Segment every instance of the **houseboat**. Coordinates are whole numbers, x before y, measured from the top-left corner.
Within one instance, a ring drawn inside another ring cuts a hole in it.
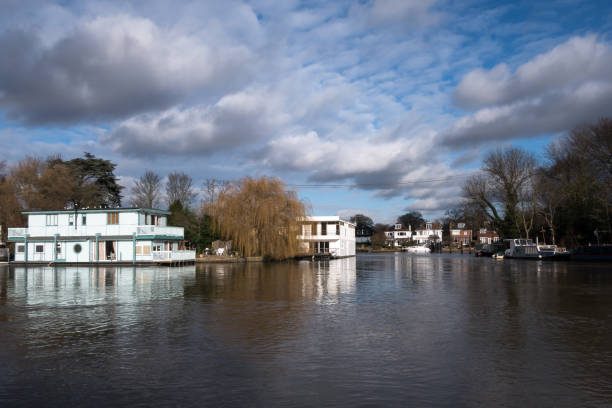
[[[171,213],[158,209],[132,208],[41,211],[27,211],[22,213],[28,217],[28,228],[8,228],[8,241],[15,243],[14,263],[33,264],[175,264],[195,262],[195,251],[184,249],[184,228],[167,226],[167,217]]]
[[[542,256],[539,252],[537,244],[530,239],[510,239],[504,241],[509,244],[509,248],[505,250],[504,258],[535,259],[542,259]]]
[[[509,248],[505,250],[504,257],[508,258],[535,259],[550,260],[568,260],[571,254],[563,248],[552,245],[541,245],[537,242],[534,243],[532,239],[509,239],[511,240],[504,240],[509,244]]]
[[[301,254],[318,257],[341,258],[355,256],[356,251],[355,228],[355,224],[342,219],[338,216],[307,216],[301,223],[301,235],[299,235]]]

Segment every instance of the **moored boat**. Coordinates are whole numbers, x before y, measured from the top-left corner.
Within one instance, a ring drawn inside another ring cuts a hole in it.
[[[571,252],[571,259],[577,261],[593,261],[608,262],[612,262],[612,245],[606,244],[608,245],[596,245],[582,246],[576,249]]]
[[[429,254],[432,250],[428,247],[423,245],[421,246],[413,246],[404,248],[404,251],[415,254]]]
[[[538,250],[537,244],[530,239],[510,239],[505,241],[509,243],[509,248],[505,250],[504,256],[505,258],[526,259],[542,259],[542,257]]]

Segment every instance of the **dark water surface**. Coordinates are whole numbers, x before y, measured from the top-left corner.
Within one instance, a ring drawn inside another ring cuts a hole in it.
[[[313,263],[226,265],[202,265],[179,268],[0,268],[0,406],[237,406],[318,406],[408,406],[612,407],[612,267],[608,265],[479,259],[467,256],[417,256],[389,254]]]

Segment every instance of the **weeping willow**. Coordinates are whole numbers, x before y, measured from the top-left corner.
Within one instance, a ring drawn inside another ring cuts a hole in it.
[[[299,242],[297,237],[300,233],[301,225],[299,221],[304,219],[307,206],[299,200],[296,193],[292,191],[286,191],[284,183],[280,179],[264,177],[257,179],[246,177],[233,184],[225,191],[219,195],[216,207],[215,227],[227,239],[232,239],[234,247],[245,256],[261,256],[272,259],[287,259],[295,256],[299,251]]]

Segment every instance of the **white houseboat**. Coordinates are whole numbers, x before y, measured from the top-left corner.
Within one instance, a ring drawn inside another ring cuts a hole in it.
[[[342,219],[338,216],[309,216],[302,222],[302,234],[297,237],[301,242],[302,253],[309,254],[327,256],[334,258],[338,258],[355,256],[355,224]]]
[[[195,251],[184,250],[184,228],[167,226],[167,217],[170,213],[162,210],[139,208],[40,211],[27,211],[22,214],[28,215],[28,228],[8,228],[8,241],[15,243],[14,263],[66,263],[70,264],[93,263],[148,264],[161,263],[175,264],[195,261]]]

